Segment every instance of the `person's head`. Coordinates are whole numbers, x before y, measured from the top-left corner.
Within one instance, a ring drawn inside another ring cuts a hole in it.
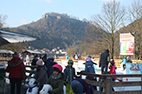
[[[88,62],[88,61],[92,61],[90,57],[87,57],[85,61]]]
[[[90,55],[88,57],[92,58]]]
[[[52,74],[55,76],[57,76],[60,72],[61,74],[63,69],[61,65],[57,64],[56,64],[52,66]]]
[[[19,56],[20,55],[16,52],[14,52],[13,57],[14,58],[18,58]]]
[[[54,61],[54,57],[52,56],[51,55],[48,59],[52,62]]]
[[[41,57],[41,58],[44,62],[47,58],[47,54],[43,54]]]
[[[68,60],[68,66],[71,67],[72,67],[73,63],[73,60]]]
[[[115,64],[114,58],[111,62],[112,65],[116,65]]]
[[[125,60],[127,57],[128,56],[124,56]]]
[[[105,51],[109,53],[109,50],[108,49]]]
[[[37,59],[38,57],[38,55],[36,53],[34,56],[34,59]]]
[[[41,67],[42,65],[43,67],[43,63],[42,59],[39,59],[36,63],[37,67],[37,71],[39,71]]]
[[[39,59],[36,63],[37,66],[43,66],[43,60],[41,59]]]

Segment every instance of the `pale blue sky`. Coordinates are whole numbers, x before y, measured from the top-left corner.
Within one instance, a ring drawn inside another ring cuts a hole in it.
[[[44,15],[46,13],[54,12],[62,14],[64,13],[65,14],[79,18],[80,20],[84,19],[91,20],[91,16],[101,13],[102,7],[104,3],[109,1],[111,0],[1,0],[0,5],[0,15],[6,15],[8,16],[5,22],[6,22],[6,27],[15,27],[26,24],[31,23],[31,22],[39,20],[43,14]],[[116,1],[120,1],[121,5],[125,5],[126,6],[130,5],[133,0],[118,0]]]

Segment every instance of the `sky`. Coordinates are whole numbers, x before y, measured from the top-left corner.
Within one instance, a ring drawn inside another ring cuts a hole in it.
[[[0,15],[6,15],[7,17],[5,21],[3,22],[7,23],[3,26],[8,27],[17,27],[21,25],[28,24],[34,21],[35,22],[41,18],[41,16],[47,13],[56,12],[54,13],[66,14],[70,16],[71,16],[81,19],[79,20],[86,19],[89,21],[91,20],[91,16],[99,14],[101,14],[101,12],[103,4],[108,2],[111,0],[1,0],[0,5]],[[119,1],[121,5],[128,6],[134,1],[133,0],[117,0],[115,1]]]

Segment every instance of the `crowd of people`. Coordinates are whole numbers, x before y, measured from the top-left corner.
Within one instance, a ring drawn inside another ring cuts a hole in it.
[[[66,87],[66,94],[82,94],[84,93],[89,94],[93,94],[94,90],[97,90],[96,86],[93,86],[89,84],[84,80],[80,78],[80,77],[76,75],[76,71],[74,67],[73,66],[74,62],[70,58],[67,62],[67,66],[63,69],[61,65],[56,62],[54,62],[54,57],[47,57],[47,55],[45,54],[39,59],[37,55],[35,55],[33,60],[32,61],[31,65],[33,66],[37,66],[36,68],[36,72],[34,77],[36,80],[36,82],[35,83],[39,85],[39,91],[41,90],[44,84],[49,84],[52,86],[53,90],[48,91],[49,94],[63,94],[63,85],[67,86]],[[15,87],[18,89],[16,89],[17,94],[20,94],[22,81],[24,79],[21,70],[25,70],[25,67],[23,61],[19,58],[18,53],[15,52],[12,59],[9,62],[8,60],[8,65],[6,69],[7,72],[9,72],[9,77],[11,85],[11,94],[15,94]],[[109,50],[107,50],[101,54],[100,57],[100,61],[101,73],[103,74],[107,73],[112,74],[116,74],[115,70],[118,68],[115,66],[115,62],[114,60],[110,61],[110,59]],[[97,64],[93,62],[91,58],[91,56],[88,56],[85,61],[84,66],[85,66],[85,70],[80,71],[82,72],[91,73],[95,74],[94,63],[95,65]],[[85,79],[96,81],[98,80],[94,77],[88,76],[87,75]],[[108,66],[109,62],[111,63],[109,67]],[[111,70],[109,71],[108,72],[108,67]],[[112,79],[115,80],[116,78]],[[34,70],[34,68],[31,69]],[[32,75],[31,73],[30,75]]]

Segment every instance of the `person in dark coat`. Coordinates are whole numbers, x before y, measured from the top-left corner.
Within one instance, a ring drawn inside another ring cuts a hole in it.
[[[22,79],[22,74],[21,70],[23,69],[25,72],[25,67],[22,59],[20,59],[18,54],[16,51],[13,55],[13,57],[9,62],[8,60],[8,65],[6,69],[6,73],[7,71],[9,73],[9,77],[11,85],[11,94],[15,94],[15,88],[16,86],[16,90],[17,94],[21,94],[21,87],[22,81],[23,77]]]
[[[47,68],[47,71],[48,79],[52,73],[52,66],[57,63],[55,62],[54,61],[54,57],[52,56],[50,56],[44,63]]]
[[[101,67],[101,72],[103,73],[104,72],[108,72],[108,65],[110,61],[109,49],[108,51],[108,49],[100,55],[100,62],[99,60],[100,64],[99,67]]]

